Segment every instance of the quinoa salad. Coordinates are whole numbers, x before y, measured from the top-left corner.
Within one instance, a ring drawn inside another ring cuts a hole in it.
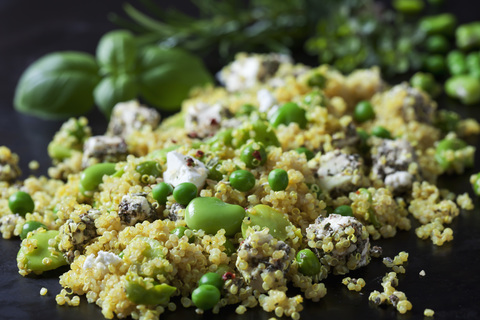
[[[6,146],[0,146],[0,231],[4,239],[19,237],[23,240],[17,256],[19,275],[28,277],[64,267],[59,280],[63,290],[53,293],[59,305],[79,306],[81,296],[100,307],[104,318],[157,319],[180,308],[192,308],[198,313],[222,313],[228,305],[240,316],[252,308],[263,308],[270,317],[300,319],[306,300],[319,301],[327,294],[326,277],[336,277],[349,291],[368,295],[371,303],[392,308],[403,314],[413,309],[407,293],[398,288],[401,277],[406,271],[409,253],[402,250],[392,257],[384,256],[376,240],[395,237],[399,232],[411,232],[424,241],[439,247],[453,240],[456,231],[450,225],[462,210],[474,210],[473,202],[468,193],[456,194],[437,186],[439,176],[445,174],[461,175],[474,164],[475,147],[465,141],[480,133],[479,122],[438,108],[436,101],[423,91],[405,82],[392,85],[383,80],[378,68],[364,69],[345,75],[327,65],[312,67],[296,63],[286,55],[241,53],[216,75],[221,86],[197,88],[183,104],[180,112],[163,120],[157,111],[134,100],[116,104],[104,135],[93,135],[86,118],[72,118],[65,122],[49,144],[48,152],[53,161],[47,176],[30,176],[21,182],[18,156]],[[350,277],[351,271],[368,267],[373,258],[382,260],[387,272],[378,275],[382,280],[378,290],[364,293],[365,279]],[[432,317],[436,311],[420,305],[426,317]],[[475,188],[479,179],[475,174],[470,180]],[[41,288],[40,295],[52,294],[46,288]]]

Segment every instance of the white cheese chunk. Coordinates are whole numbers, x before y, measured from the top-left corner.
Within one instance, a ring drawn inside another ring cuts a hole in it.
[[[175,151],[167,152],[167,170],[163,173],[163,178],[165,182],[170,184],[174,187],[184,182],[190,182],[196,185],[199,191],[204,185],[209,172],[205,165],[200,161],[194,158],[187,156]]]
[[[123,261],[120,257],[113,253],[104,251],[98,251],[96,258],[94,254],[90,254],[85,260],[83,265],[83,269],[90,269],[94,268],[100,271],[102,275],[108,274],[109,270],[109,265],[115,265],[120,263]]]

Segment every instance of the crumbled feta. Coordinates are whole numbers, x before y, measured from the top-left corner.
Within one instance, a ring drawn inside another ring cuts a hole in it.
[[[188,107],[186,111],[185,122],[185,129],[189,132],[194,132],[198,137],[202,138],[207,136],[212,135],[219,129],[221,120],[222,122],[222,115],[224,108],[221,104],[217,103],[212,105],[205,103],[201,102],[192,105]]]
[[[127,145],[125,141],[122,137],[116,136],[110,136],[102,135],[100,136],[92,136],[86,140],[83,148],[82,167],[85,168],[96,163],[108,161],[109,162],[117,162],[125,159],[127,154]]]
[[[385,179],[385,185],[393,188],[394,190],[404,188],[410,188],[413,182],[413,175],[408,172],[404,171],[399,171],[386,176]]]
[[[109,269],[108,270],[109,265],[115,265],[120,263],[123,261],[120,257],[113,253],[104,251],[98,251],[96,258],[94,254],[90,254],[85,260],[83,266],[84,270],[93,268],[98,270],[104,275],[108,273]]]
[[[155,110],[139,104],[139,101],[131,101],[118,103],[114,106],[108,127],[107,133],[111,135],[116,135],[126,137],[135,131],[140,131],[143,126],[148,125],[153,129],[157,127],[160,121],[160,114]]]
[[[267,89],[262,89],[257,92],[257,99],[259,103],[259,111],[265,113],[267,113],[267,118],[271,118],[271,117],[275,111],[276,112],[279,108],[277,101],[274,95]]]
[[[183,182],[190,182],[196,185],[198,190],[202,189],[208,175],[208,170],[202,162],[194,158],[187,156],[175,151],[167,152],[167,170],[163,173],[163,178],[165,182],[170,184],[174,187]]]

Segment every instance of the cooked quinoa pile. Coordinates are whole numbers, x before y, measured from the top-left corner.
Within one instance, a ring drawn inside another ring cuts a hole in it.
[[[79,305],[81,296],[99,305],[105,318],[158,319],[162,313],[182,306],[195,308],[198,314],[208,310],[218,314],[223,307],[234,304],[238,314],[257,306],[280,317],[299,319],[304,299],[318,301],[328,292],[322,281],[330,275],[347,275],[352,270],[366,267],[373,258],[381,255],[381,249],[373,244],[376,239],[393,237],[399,232],[410,230],[412,218],[421,224],[414,231],[418,237],[439,246],[453,239],[455,233],[448,226],[463,208],[471,210],[473,206],[468,194],[457,196],[436,186],[437,178],[443,174],[460,174],[473,163],[475,149],[463,140],[480,132],[480,125],[474,119],[460,119],[452,126],[444,125],[449,118],[426,93],[405,83],[392,86],[383,81],[377,68],[361,70],[345,75],[326,65],[313,68],[292,62],[289,57],[277,54],[259,55],[241,53],[217,75],[222,86],[197,89],[183,104],[181,112],[162,121],[157,111],[132,100],[115,106],[105,135],[93,136],[86,118],[73,118],[64,123],[47,148],[54,164],[48,171],[49,177],[29,177],[21,182],[17,156],[6,147],[0,147],[0,228],[3,238],[24,237],[17,261],[20,275],[39,274],[66,264],[70,267],[59,279],[64,289],[55,297],[58,304]],[[394,270],[386,274],[382,283],[383,292],[373,291],[369,299],[378,304],[390,303],[402,313],[412,308],[404,293],[396,290],[397,273],[403,273],[408,254],[403,252],[394,258],[384,258],[384,265]],[[20,191],[32,197],[34,209],[15,212],[11,204]],[[374,116],[365,119],[355,115],[358,102],[371,104]],[[343,283],[351,290],[360,291],[365,285],[365,280],[343,276]],[[221,276],[220,285],[203,284],[204,274],[215,273]],[[199,297],[202,286],[210,290],[215,304],[207,305]],[[288,290],[294,286],[302,293],[294,296]],[[34,221],[41,223],[43,227],[27,229]]]

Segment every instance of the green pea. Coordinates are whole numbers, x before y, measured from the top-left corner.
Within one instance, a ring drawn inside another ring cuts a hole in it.
[[[439,94],[441,89],[432,74],[428,73],[416,72],[410,79],[410,84],[414,87],[420,89],[429,94],[432,96],[435,96]]]
[[[342,205],[336,208],[335,209],[333,213],[338,214],[344,216],[353,216],[353,212],[351,207],[347,205]]]
[[[30,195],[28,193],[21,191],[17,191],[9,197],[8,201],[8,205],[12,213],[17,214],[24,216],[28,213],[32,213],[34,211],[35,207],[34,202]]]
[[[313,276],[319,273],[321,269],[321,265],[319,260],[317,256],[309,249],[303,249],[298,252],[296,256],[296,260],[298,264],[298,270],[303,274],[309,276]]]
[[[251,104],[243,104],[236,113],[236,115],[240,116],[243,115],[249,115],[253,112],[257,110],[257,108]]]
[[[416,14],[420,12],[424,9],[425,3],[421,0],[393,0],[392,5],[396,11],[406,14]]]
[[[148,176],[152,176],[156,178],[162,175],[162,170],[161,166],[158,162],[151,160],[153,161],[147,161],[143,162],[136,166],[136,171],[141,174],[141,176],[147,175]]]
[[[253,142],[244,146],[241,151],[240,158],[246,165],[249,168],[253,168],[264,165],[267,159],[267,155],[265,147],[261,143]]]
[[[172,194],[173,191],[173,187],[171,185],[164,182],[161,182],[157,184],[152,188],[152,197],[161,205],[165,205],[167,201],[167,197]]]
[[[312,151],[305,147],[302,147],[295,149],[295,151],[300,154],[305,154],[307,161],[311,160],[315,155]]]
[[[105,162],[107,163],[101,163],[95,164],[87,168],[81,173],[80,178],[80,188],[83,193],[96,190],[98,186],[102,181],[104,175],[110,175],[116,172],[115,169],[115,163]]]
[[[212,285],[208,284],[204,284],[195,289],[192,293],[192,300],[195,306],[200,309],[204,310],[208,310],[213,308],[220,300],[221,295],[219,289]]]
[[[171,234],[176,234],[179,239],[183,237],[185,235],[185,231],[190,229],[187,229],[189,228],[182,226],[178,226],[180,227],[177,227],[171,231]],[[192,243],[195,241],[195,237],[193,235],[188,238],[189,241],[187,242]]]
[[[34,231],[40,228],[42,228],[46,230],[48,230],[47,226],[40,222],[31,220],[31,221],[26,221],[22,227],[22,229],[20,235],[20,239],[22,240],[26,238],[29,232]]]
[[[141,277],[135,276],[131,276],[127,275],[126,279],[125,290],[126,295],[128,299],[134,303],[138,304],[153,305],[165,304],[169,301],[172,294],[176,291],[176,287],[171,286],[164,283],[160,284],[155,284],[155,282],[145,280]]]
[[[449,70],[450,74],[455,75],[466,74],[468,71],[465,55],[461,52],[457,50],[453,50],[448,54],[446,58],[448,70]]]
[[[224,252],[228,255],[226,256],[231,256],[232,254],[236,252],[237,249],[236,248],[232,242],[228,239],[226,239],[226,240],[223,244],[223,245],[225,248]]]
[[[381,126],[377,126],[371,129],[371,135],[381,138],[387,139],[391,139],[391,135],[389,131],[385,128]]]
[[[271,207],[266,205],[261,204],[247,210],[246,216],[247,218],[243,220],[241,227],[242,235],[244,239],[248,237],[247,231],[249,226],[258,226],[262,228],[268,228],[271,235],[276,238],[280,240],[286,240],[288,236],[287,229],[293,227],[293,226],[286,216],[286,215],[278,211]]]
[[[444,74],[447,69],[447,66],[443,55],[439,54],[432,54],[434,55],[427,56],[424,62],[424,66],[425,70],[432,73],[436,75],[440,75]]]
[[[316,89],[314,90],[304,96],[303,102],[307,105],[313,107],[317,106],[326,107],[327,99],[324,94],[321,90]]]
[[[229,180],[232,187],[240,191],[246,192],[247,191],[251,190],[255,185],[256,180],[255,179],[254,175],[249,171],[245,170],[236,170],[230,175]]]
[[[216,234],[221,229],[225,229],[225,236],[232,236],[239,231],[245,214],[245,209],[238,205],[228,204],[217,198],[213,197],[197,197],[189,203],[185,210],[185,219],[187,226],[191,229],[197,230],[202,229],[208,234]]]
[[[448,39],[443,35],[439,34],[429,36],[426,40],[425,45],[426,50],[431,53],[445,53],[449,50],[450,46],[450,43]]]
[[[326,79],[325,76],[319,73],[315,73],[308,79],[307,84],[311,87],[315,87],[324,88],[326,83]]]
[[[176,202],[182,205],[188,205],[192,199],[196,198],[198,191],[196,185],[192,183],[188,182],[183,182],[176,186],[173,191],[173,196]]]
[[[62,252],[58,250],[57,244],[50,248],[49,240],[54,239],[59,235],[59,231],[55,230],[49,230],[47,231],[39,230],[27,239],[23,240],[17,255],[17,261],[19,268],[28,273],[34,272],[38,274],[48,270],[52,270],[67,264]],[[30,245],[27,246],[27,243],[35,243],[34,248]]]
[[[288,102],[278,109],[272,116],[270,120],[271,125],[276,128],[281,124],[287,125],[293,122],[298,124],[301,129],[305,129],[307,124],[306,111],[297,104],[293,102]]]
[[[372,105],[369,101],[363,100],[365,101],[360,101],[355,107],[353,117],[356,121],[362,123],[375,118],[375,112]]]
[[[209,272],[207,273],[206,273],[199,279],[198,284],[200,286],[207,284],[212,285],[216,287],[220,290],[224,287],[224,280],[222,279],[222,275],[219,274],[214,272]]]
[[[226,147],[231,147],[232,145],[232,139],[233,139],[232,135],[233,129],[225,129],[219,131],[211,138],[207,140],[207,145],[208,143],[211,147],[212,151],[222,150]]]
[[[284,169],[278,168],[271,171],[268,176],[268,182],[270,186],[273,191],[282,191],[286,189],[288,185],[289,181],[288,174]]]
[[[453,14],[447,13],[437,15],[424,17],[420,21],[419,28],[428,34],[441,34],[448,35],[452,34],[455,28],[457,22],[456,18]]]
[[[457,47],[463,50],[467,50],[480,47],[480,21],[477,21],[465,24],[458,27],[455,32],[456,40]]]
[[[475,104],[480,102],[480,80],[470,75],[459,75],[449,78],[445,83],[445,91],[448,96],[454,98],[459,99],[463,104],[470,105]]]

